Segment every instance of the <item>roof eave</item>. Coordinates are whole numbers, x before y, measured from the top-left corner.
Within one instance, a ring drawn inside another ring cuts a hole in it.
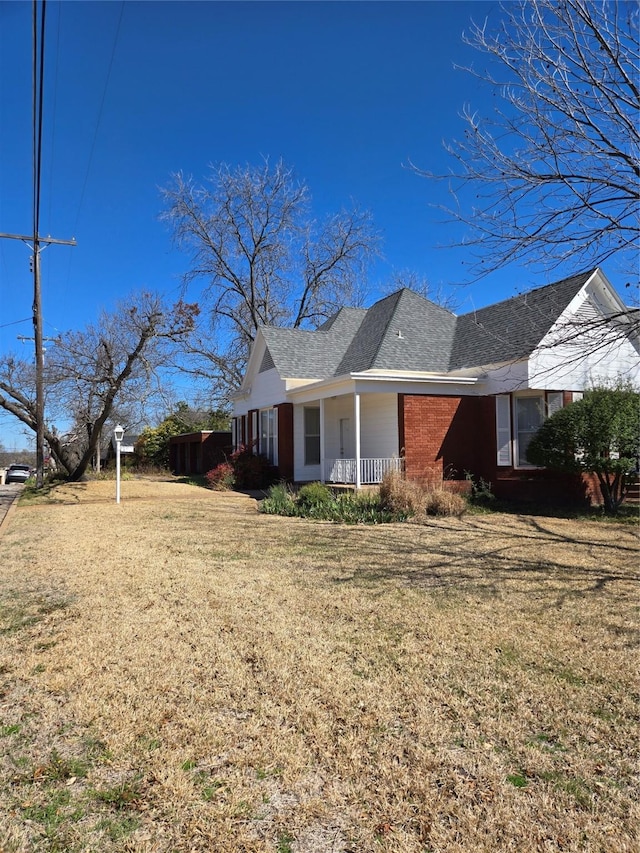
[[[345,392],[352,392],[357,384],[368,383],[403,383],[429,385],[473,386],[477,384],[481,377],[473,376],[456,376],[446,373],[431,373],[404,371],[367,370],[360,372],[354,372],[307,383],[287,390],[286,395],[288,399],[294,399],[298,396],[307,396],[311,392],[317,392],[321,396],[329,396],[331,392],[341,389]]]

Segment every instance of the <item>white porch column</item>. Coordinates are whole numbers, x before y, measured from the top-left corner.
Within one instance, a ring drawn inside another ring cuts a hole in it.
[[[320,398],[320,450],[321,482],[324,483],[326,479],[325,474],[325,402],[324,398]]]
[[[354,395],[354,428],[355,450],[355,463],[356,467],[355,484],[356,490],[360,489],[361,485],[361,479],[360,458],[361,454],[360,439],[360,394],[356,392]]]

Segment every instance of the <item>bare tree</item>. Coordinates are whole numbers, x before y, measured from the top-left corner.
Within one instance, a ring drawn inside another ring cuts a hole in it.
[[[474,24],[463,40],[490,58],[489,70],[465,69],[492,88],[498,106],[486,117],[466,107],[463,114],[467,127],[463,138],[446,146],[455,164],[449,174],[441,175],[415,168],[420,175],[449,181],[456,203],[448,212],[471,230],[462,244],[478,249],[472,271],[480,277],[514,260],[532,262],[548,271],[571,262],[573,269],[589,269],[612,258],[637,286],[640,127],[638,73],[639,55],[637,3],[584,0],[530,0],[502,5],[503,18],[497,31],[490,33],[487,24]]]
[[[342,305],[357,303],[361,296],[359,288],[365,263],[377,250],[378,239],[373,230],[370,214],[357,210],[340,212],[321,224],[310,219],[310,201],[308,188],[295,180],[292,170],[279,161],[274,167],[266,160],[262,165],[231,168],[226,164],[213,166],[203,187],[178,172],[162,193],[167,208],[161,217],[172,227],[176,243],[190,253],[193,267],[185,277],[186,283],[203,279],[203,323],[190,341],[188,371],[213,381],[221,392],[237,386],[240,382],[257,326],[265,324],[294,327],[318,326]]]
[[[103,428],[118,406],[119,415],[134,401],[142,400],[159,367],[165,359],[167,346],[179,341],[193,329],[197,307],[181,302],[167,309],[158,296],[144,293],[118,307],[113,313],[103,312],[97,324],[59,337],[47,351],[45,377],[47,422],[44,431],[45,439],[55,460],[73,481],[83,475],[98,448]],[[35,370],[33,364],[5,355],[0,361],[0,406],[32,430],[36,431]],[[53,424],[62,418],[67,426],[62,434]]]

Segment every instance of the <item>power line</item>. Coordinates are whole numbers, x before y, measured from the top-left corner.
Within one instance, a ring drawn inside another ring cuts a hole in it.
[[[33,214],[33,233],[36,240],[39,232],[41,189],[42,141],[43,116],[44,68],[44,43],[46,0],[41,0],[41,11],[40,32],[38,37],[37,12],[38,0],[33,0],[33,185],[34,191]]]
[[[108,68],[97,117],[94,134],[91,145],[88,162],[80,198],[74,231],[77,232],[78,223],[90,172],[99,131],[114,60],[125,6],[124,0],[122,0],[120,11],[116,28],[112,50]]]
[[[15,325],[30,321],[32,320],[32,316],[24,319],[10,322],[4,324],[0,324],[0,328],[6,328]]]
[[[41,0],[40,30],[38,27],[38,0],[33,0],[33,52],[32,110],[33,128],[33,235],[0,233],[0,238],[19,239],[28,244],[32,242],[34,287],[33,316],[35,351],[35,411],[29,409],[29,422],[35,421],[36,433],[36,487],[42,487],[44,478],[44,348],[43,343],[40,266],[41,245],[59,244],[76,245],[75,240],[65,241],[49,237],[41,238],[39,232],[41,189],[42,143],[44,86],[44,58],[45,16],[46,0]]]
[[[73,233],[77,233],[82,208],[90,174],[99,131],[100,127],[109,84],[119,38],[120,32],[125,6],[125,0],[122,0],[112,47],[110,59],[104,84],[94,132],[79,200],[77,210]],[[71,276],[71,271],[73,260],[73,254],[69,255],[65,286],[68,287]],[[60,16],[65,5],[60,3]]]

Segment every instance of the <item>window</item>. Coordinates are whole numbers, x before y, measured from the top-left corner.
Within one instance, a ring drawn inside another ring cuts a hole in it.
[[[496,396],[496,410],[497,466],[512,466],[511,426],[510,397],[506,395]]]
[[[526,458],[527,449],[531,440],[545,419],[563,407],[563,392],[548,392],[539,394],[503,395],[496,396],[496,423],[497,465],[505,467],[513,465],[517,467],[531,467]]]
[[[259,439],[259,452],[268,458],[273,465],[277,465],[277,417],[276,410],[272,408],[270,409],[260,410],[259,415],[260,432]]]
[[[316,465],[320,464],[320,408],[308,408],[304,407],[304,465]]]
[[[547,392],[546,398],[547,410],[547,417],[551,417],[556,412],[560,410],[563,406],[563,392]]]
[[[532,396],[530,397],[515,397],[514,401],[515,409],[516,438],[517,448],[517,466],[529,466],[526,456],[526,451],[531,440],[545,419],[545,401],[544,396]]]

